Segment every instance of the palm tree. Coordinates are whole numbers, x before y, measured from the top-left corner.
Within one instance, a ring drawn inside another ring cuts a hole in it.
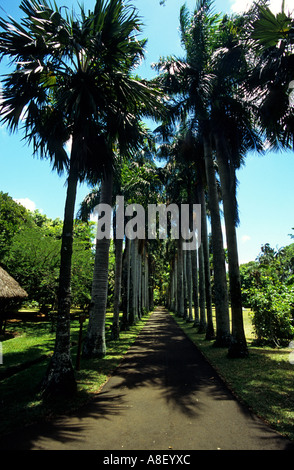
[[[67,169],[68,180],[61,253],[58,318],[55,348],[43,385],[44,395],[59,393],[69,393],[76,389],[70,354],[70,290],[73,218],[77,183],[86,178],[103,178],[110,173],[113,157],[112,143],[118,140],[118,130],[123,131],[134,118],[125,109],[129,102],[133,102],[133,112],[137,110],[134,95],[144,103],[144,112],[151,112],[158,103],[157,96],[152,89],[129,75],[129,70],[142,58],[144,41],[138,41],[136,35],[140,25],[135,9],[120,0],[97,1],[93,12],[86,16],[82,7],[79,21],[67,14],[63,17],[57,7],[51,7],[45,0],[41,3],[37,0],[23,0],[20,7],[27,16],[20,25],[12,19],[10,23],[1,18],[0,52],[13,58],[16,65],[15,70],[4,81],[1,111],[5,122],[14,130],[18,125],[21,115],[25,110],[24,121],[27,139],[33,142],[34,150],[42,156],[49,156],[53,162],[53,167],[60,171]],[[72,136],[72,149],[69,159],[62,145]]]
[[[243,18],[233,17],[235,18],[224,18],[221,25],[222,36],[221,41],[222,49],[217,50],[211,61],[215,72],[214,91],[217,99],[212,99],[211,112],[211,122],[213,141],[220,180],[223,203],[228,255],[230,296],[232,315],[232,338],[229,350],[229,357],[242,357],[248,354],[243,324],[240,275],[239,268],[236,230],[239,220],[236,193],[237,182],[236,171],[243,164],[246,153],[251,150],[261,151],[262,147],[260,137],[254,126],[253,109],[244,98],[244,82],[248,76],[247,47],[245,41],[240,41],[243,30]]]
[[[113,193],[109,191],[110,186],[108,182],[102,183],[101,190],[97,191],[100,196],[100,203],[105,203],[113,208],[115,204],[115,195],[122,195],[125,200],[125,205],[139,200],[146,205],[146,201],[151,201],[150,192],[154,186],[158,189],[159,183],[154,165],[146,157],[149,151],[145,146],[143,154],[132,154],[133,161],[128,158],[117,160],[113,176],[113,183],[114,189]],[[104,356],[106,352],[105,329],[105,320],[107,297],[109,240],[97,240],[96,247],[95,265],[93,279],[91,309],[87,335],[84,342],[83,353],[84,357]],[[119,336],[119,309],[121,296],[123,240],[116,237],[115,224],[113,230],[115,246],[116,264],[114,300],[114,310],[112,330],[112,335],[116,340]],[[133,268],[128,270],[133,276],[131,285],[129,284],[128,293],[131,286],[133,295],[131,304],[134,322],[138,316],[137,309],[138,305],[137,290],[139,279],[137,271],[139,264],[138,257],[138,243],[131,241],[132,257],[130,250],[130,240],[126,239],[126,255],[132,263]],[[87,218],[98,202],[93,191],[85,199],[79,212]],[[137,146],[142,140],[142,146],[146,145],[146,137],[150,138],[147,131],[139,133],[136,140]],[[128,309],[124,318],[124,328],[131,322],[130,308]],[[101,268],[102,256],[104,260],[103,273]],[[108,199],[104,199],[106,191]],[[130,278],[128,274],[128,281],[130,284]]]
[[[224,251],[219,209],[219,202],[217,190],[213,150],[211,138],[210,113],[211,104],[210,100],[212,87],[215,77],[214,72],[209,65],[209,58],[217,46],[219,22],[219,16],[211,14],[211,2],[207,0],[200,0],[197,4],[194,14],[190,18],[190,14],[185,6],[181,7],[180,22],[182,42],[186,52],[186,60],[181,60],[171,57],[160,62],[157,67],[160,72],[159,81],[164,88],[168,90],[173,97],[171,108],[173,119],[180,119],[188,116],[191,120],[193,130],[198,139],[202,142],[206,176],[208,188],[210,214],[211,218],[215,285],[215,302],[217,325],[216,344],[221,346],[228,345],[230,337],[228,296],[227,289]]]
[[[194,128],[203,143],[205,168],[208,187],[209,205],[212,228],[212,238],[215,284],[215,300],[217,324],[216,345],[230,345],[229,354],[235,356],[247,355],[247,349],[243,326],[240,279],[235,226],[238,220],[236,193],[236,169],[240,166],[247,151],[253,148],[260,148],[259,138],[253,127],[251,109],[240,94],[241,86],[248,72],[245,47],[239,42],[243,18],[230,19],[226,16],[222,19],[211,13],[209,1],[203,0],[198,3],[197,8],[191,18],[186,7],[182,7],[180,16],[182,40],[187,54],[186,62],[170,60],[160,66],[166,71],[165,82],[176,95],[174,109],[178,115],[188,111],[194,120]],[[216,171],[219,171],[223,201],[229,260],[230,296],[232,311],[232,339],[230,335],[230,328],[228,312],[228,298],[226,284],[225,262],[217,186]]]
[[[293,37],[294,17],[290,13],[286,13],[283,1],[281,11],[275,15],[265,3],[259,2],[248,12],[247,31],[254,57],[251,73],[247,82],[247,92],[257,104],[257,123],[261,128],[268,143],[272,149],[279,149],[284,147],[294,149],[294,124],[293,109],[289,102],[290,85],[293,79],[293,67],[294,61],[293,46],[294,42]]]

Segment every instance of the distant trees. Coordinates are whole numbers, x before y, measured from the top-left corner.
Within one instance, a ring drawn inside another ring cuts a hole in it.
[[[45,215],[37,211],[31,212],[15,201],[7,194],[1,193],[0,225],[2,220],[6,227],[2,232],[6,239],[2,238],[2,249],[1,264],[20,284],[28,294],[27,302],[39,307],[42,314],[57,310],[57,295],[60,260],[60,253],[62,230],[62,223],[60,219],[51,220]],[[72,269],[72,305],[85,309],[90,304],[90,287],[93,265],[93,241],[94,235],[92,225],[76,220],[74,224],[73,256]]]
[[[30,223],[30,218],[28,212],[22,205],[17,203],[8,193],[3,193],[1,190],[0,195],[0,260],[3,260],[3,258],[9,251],[10,244],[14,236],[18,231],[20,227]]]

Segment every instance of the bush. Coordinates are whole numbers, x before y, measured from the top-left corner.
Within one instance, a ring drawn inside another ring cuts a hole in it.
[[[280,286],[269,285],[262,289],[255,291],[251,298],[251,304],[253,312],[253,317],[252,322],[257,335],[257,341],[260,343],[269,343],[278,346],[287,345],[294,335],[294,325],[293,321],[294,307],[294,286],[286,286],[281,284]]]

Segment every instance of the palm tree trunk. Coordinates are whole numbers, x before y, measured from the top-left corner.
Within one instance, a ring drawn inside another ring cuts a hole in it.
[[[177,288],[178,280],[178,273],[177,275],[178,269],[178,260],[177,255],[175,255],[174,260],[174,312],[177,312],[177,308],[178,302],[177,303],[178,295],[178,286]]]
[[[187,296],[188,292],[187,283],[187,251],[183,250],[183,280],[184,290],[183,288],[184,294],[184,319],[186,319],[187,321],[188,315],[188,300]]]
[[[145,259],[145,269],[146,273],[145,278],[145,298],[146,306],[146,310],[148,313],[150,309],[149,304],[149,265],[148,248],[148,244],[146,248]]]
[[[235,198],[235,183],[231,180],[228,162],[223,153],[224,149],[218,137],[216,137],[217,159],[221,185],[222,191],[224,212],[226,232],[228,255],[230,290],[231,309],[232,317],[232,341],[229,347],[229,357],[244,357],[248,355],[248,351],[244,329],[242,304],[241,285],[239,266],[237,241],[236,230],[236,210],[237,210]]]
[[[58,307],[55,346],[54,353],[49,364],[45,377],[41,385],[41,391],[44,398],[70,395],[76,391],[76,384],[70,350],[70,318],[71,296],[71,269],[73,238],[74,211],[78,178],[78,172],[73,164],[71,164],[69,171],[63,226],[61,252],[60,270],[58,294]]]
[[[186,254],[187,254],[187,267],[186,265],[187,271],[187,280],[188,300],[188,319],[186,319],[190,322],[193,322],[193,315],[192,300],[193,296],[192,279],[192,267],[191,252],[189,249]]]
[[[130,323],[131,325],[136,323],[138,319],[138,240],[137,238],[131,241],[131,288],[132,296],[131,294],[130,317]]]
[[[199,318],[199,295],[198,274],[198,264],[197,259],[198,261],[197,249],[193,250],[192,250],[191,254],[192,262],[192,285],[193,293],[194,315],[194,327],[198,327],[200,319]]]
[[[138,303],[138,318],[141,319],[142,317],[142,253],[140,243],[138,243],[139,250],[138,255],[138,260],[137,258],[138,264],[138,272],[137,279]]]
[[[208,239],[207,220],[207,216],[205,194],[203,184],[200,179],[198,190],[199,201],[201,205],[201,243],[203,247],[204,266],[205,274],[205,285],[206,307],[207,326],[206,327],[206,339],[209,340],[213,339],[215,335],[214,330],[212,310],[212,299],[211,282],[210,269],[209,248]]]
[[[153,257],[149,255],[148,260],[148,271],[149,275],[148,290],[148,295],[149,301],[148,299],[149,306],[149,310],[152,311],[154,307],[154,292],[153,294],[154,286],[154,278],[153,280],[154,272],[154,263],[152,258]]]
[[[114,310],[113,315],[112,334],[112,338],[116,340],[119,338],[120,325],[119,324],[119,314],[121,295],[122,273],[122,263],[123,243],[123,239],[116,239],[115,244],[115,276],[114,299]]]
[[[228,296],[226,275],[225,262],[225,257],[222,233],[216,182],[215,170],[212,156],[212,152],[210,144],[207,138],[204,138],[204,154],[207,177],[209,201],[209,205],[211,217],[212,233],[213,260],[214,268],[215,294],[215,302],[216,320],[217,328],[215,345],[221,347],[227,347],[230,343],[230,326],[229,313]]]
[[[130,244],[131,240],[128,238],[126,238],[125,243],[125,247],[123,259],[123,300],[122,304],[123,306],[123,310],[122,327],[124,330],[128,329],[129,324],[130,304]]]
[[[206,331],[206,312],[205,305],[206,307],[205,300],[205,278],[204,261],[203,250],[203,246],[202,243],[199,249],[199,299],[200,317],[200,321],[198,331],[200,333],[202,333]]]
[[[87,335],[84,342],[83,349],[83,357],[103,357],[106,353],[105,328],[105,321],[107,300],[108,288],[108,268],[109,258],[110,238],[104,237],[106,238],[96,240],[96,248],[92,287],[92,295]],[[113,176],[114,175],[110,174],[104,178],[101,187],[101,198],[100,202],[112,206],[112,198]]]
[[[178,292],[178,296],[177,314],[181,317],[185,316],[184,315],[184,289],[183,268],[183,257],[182,240],[183,239],[179,238],[178,243],[178,273],[177,271],[178,279],[177,286]]]

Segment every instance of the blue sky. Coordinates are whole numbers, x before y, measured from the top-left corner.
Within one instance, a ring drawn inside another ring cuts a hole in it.
[[[269,243],[274,247],[279,248],[291,243],[290,234],[294,225],[293,209],[294,205],[294,190],[293,186],[294,164],[293,152],[271,153],[264,156],[248,155],[245,165],[238,173],[239,186],[238,197],[241,224],[238,229],[238,242],[240,263],[255,259],[259,252],[262,244]],[[66,188],[66,176],[60,177],[52,171],[48,162],[32,156],[32,149],[22,140],[21,131],[10,136],[3,125],[0,129],[0,191],[8,192],[10,196],[16,199],[25,200],[29,208],[38,209],[51,218],[63,217]],[[137,7],[144,24],[144,36],[148,38],[145,63],[140,67],[139,73],[142,77],[149,78],[153,75],[150,64],[157,61],[159,57],[173,54],[182,55],[178,31],[178,20],[180,7],[184,2],[192,10],[195,5],[195,0],[166,0],[166,6],[159,6],[159,0],[133,0],[133,4]],[[237,11],[245,6],[244,0],[216,0],[214,4],[216,11],[228,12]],[[18,18],[21,13],[18,7],[20,0],[0,0],[0,5],[11,17]],[[81,201],[91,188],[81,184],[78,191],[76,205],[76,211]],[[79,0],[57,0],[57,4],[77,7]],[[83,0],[86,8],[92,9],[95,0]],[[7,73],[7,66],[3,61],[0,65],[0,75]],[[280,1],[276,0],[275,9],[279,9]],[[5,15],[0,8],[0,16]]]

